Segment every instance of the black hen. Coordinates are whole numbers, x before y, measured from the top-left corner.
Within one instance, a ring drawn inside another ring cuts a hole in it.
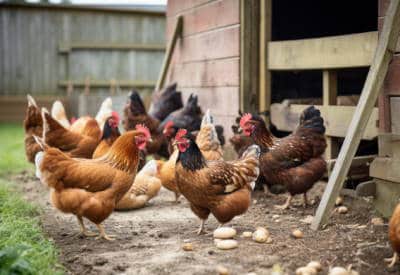
[[[149,110],[149,115],[159,120],[159,121],[163,121],[169,114],[183,107],[182,97],[180,92],[176,90],[178,84],[174,83],[174,84],[170,85],[164,90],[154,91],[152,97],[152,101]]]

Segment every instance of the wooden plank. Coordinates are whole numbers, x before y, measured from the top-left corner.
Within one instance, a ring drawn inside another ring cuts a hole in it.
[[[212,1],[208,0],[169,0],[167,4],[167,12],[166,14],[168,17],[178,15],[176,14],[187,12],[187,11],[195,8]]]
[[[319,109],[324,120],[326,129],[326,135],[334,137],[345,137],[351,121],[356,109],[354,106],[326,106],[316,105],[315,107]],[[291,132],[295,130],[298,125],[300,115],[304,109],[310,105],[301,105],[295,104],[288,106],[284,104],[278,104],[276,103],[271,105],[271,122],[276,126],[278,130]],[[378,108],[374,108],[373,110],[367,126],[362,136],[363,139],[371,140],[378,136],[378,129],[377,125],[378,115]]]
[[[259,32],[260,2],[257,0],[241,0],[240,11],[240,88],[240,109],[247,112],[253,112],[258,111],[259,87]]]
[[[171,71],[171,77],[178,83],[180,88],[189,87],[222,87],[239,86],[239,60],[238,56],[233,58],[212,60],[208,61],[193,62],[174,65]]]
[[[323,70],[323,105],[326,106],[336,105],[337,101],[337,75],[336,71],[330,70]],[[339,147],[337,141],[332,137],[327,136],[327,147],[325,151],[325,159],[332,159],[337,157]],[[333,166],[328,164],[328,174],[329,174]]]
[[[376,183],[376,192],[373,203],[375,207],[375,209],[379,211],[383,216],[388,218],[391,217],[394,209],[398,203],[398,199],[400,196],[400,191],[399,184],[388,181],[377,179],[373,179]]]
[[[17,3],[4,2],[0,2],[0,8],[17,9],[38,9],[42,10],[63,11],[79,11],[94,12],[105,13],[103,12],[111,13],[115,13],[144,15],[162,17],[166,16],[164,11],[158,11],[146,9],[132,9],[109,7],[94,6],[82,5],[73,5],[67,4],[69,5],[57,4],[58,5],[50,4],[39,4],[35,3],[33,4],[25,2]]]
[[[386,13],[388,6],[389,8],[390,0],[378,0],[378,17],[384,17]]]
[[[372,161],[378,156],[376,155],[368,155],[364,156],[357,156],[353,158],[351,166],[354,167],[366,165],[369,166]],[[335,165],[335,164],[337,161],[337,159],[329,159],[331,160],[327,160],[327,164],[331,165]]]
[[[115,80],[116,85],[120,87],[146,87],[151,88],[155,87],[156,83],[153,81],[142,81],[120,80]],[[83,87],[87,84],[85,80],[63,80],[58,82],[58,85],[62,87],[67,88],[70,84],[71,82],[74,87]],[[110,87],[110,81],[112,80],[92,80],[91,78],[90,83],[90,87]]]
[[[370,175],[371,177],[389,181],[397,183],[400,183],[400,161],[398,158],[382,157],[378,157],[371,163],[370,170]]]
[[[392,0],[389,6],[385,22],[375,54],[358,104],[356,109],[347,134],[339,154],[337,163],[334,167],[333,171],[325,190],[313,221],[311,228],[315,230],[319,228],[326,223],[333,208],[336,199],[342,187],[344,181],[365,129],[367,125],[374,107],[388,69],[389,63],[393,55],[400,32],[400,0]]]
[[[268,67],[272,70],[290,70],[313,69],[322,69],[347,68],[369,66],[372,60],[377,43],[378,36],[378,32],[367,32],[357,34],[345,35],[319,38],[284,41],[270,42],[268,46],[268,53],[270,57],[268,61]]]
[[[188,62],[235,57],[239,57],[240,47],[240,26],[236,25],[226,27],[211,31],[190,36],[185,38],[184,42],[177,44],[176,54],[174,54],[174,63],[183,63]]]
[[[393,58],[389,66],[389,68],[384,84],[384,91],[385,95],[390,96],[400,96],[400,55],[396,54]]]
[[[167,51],[165,56],[158,80],[156,86],[156,90],[160,90],[163,87],[164,83],[168,70],[169,66],[171,62],[172,55],[175,49],[175,46],[178,38],[181,34],[183,25],[183,17],[179,16],[176,21],[173,36],[168,45]]]
[[[390,100],[391,124],[391,133],[399,135],[400,133],[400,116],[397,114],[399,114],[400,106],[400,96],[394,97],[395,96],[391,97],[390,96]]]
[[[271,73],[268,68],[267,64],[268,56],[268,42],[270,42],[272,33],[272,0],[268,0],[264,1],[260,1],[260,42],[259,51],[260,49],[259,58],[260,61],[259,66],[259,70],[260,74],[259,81],[260,81],[259,88],[259,111],[262,112],[266,111],[270,111],[271,99]],[[269,124],[269,116],[264,116],[266,123]]]
[[[59,45],[59,53],[67,53],[73,50],[81,50],[79,49],[88,50],[123,50],[127,51],[131,50],[146,51],[165,51],[165,45],[161,44],[147,44],[125,43],[117,43],[95,42],[61,42]]]
[[[240,0],[223,0],[221,1],[216,1],[210,2],[198,8],[187,11],[184,15],[184,23],[185,27],[183,29],[182,37],[194,34],[212,30],[231,25],[239,24],[240,20],[239,11],[240,11],[239,6]],[[172,35],[175,19],[176,21],[175,17],[167,17],[167,36],[168,38]]]

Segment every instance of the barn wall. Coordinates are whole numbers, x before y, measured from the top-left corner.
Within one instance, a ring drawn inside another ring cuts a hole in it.
[[[230,128],[239,108],[239,96],[240,30],[240,0],[235,0],[169,0],[167,8],[167,40],[171,39],[177,15],[183,15],[183,36],[178,41],[177,47],[174,53],[167,82],[176,81],[186,100],[191,93],[197,94],[204,112],[209,107],[216,120],[216,124],[223,124],[227,137],[232,134]]]
[[[381,95],[379,100],[380,122],[380,129],[384,132],[391,132],[395,134],[400,134],[400,112],[399,114],[400,106],[400,40],[399,38],[396,48],[396,52],[393,57],[393,59],[389,66],[389,68],[384,84],[383,91]],[[387,9],[390,3],[390,0],[379,0],[378,25],[378,30],[381,31],[382,29],[384,20]]]
[[[111,79],[115,79],[118,86],[126,90],[133,86],[151,89],[155,85],[164,55],[165,39],[165,14],[161,12],[137,11],[86,8],[82,7],[23,5],[0,4],[0,95],[33,94],[55,94],[66,91],[68,80],[72,80],[75,90],[82,90],[86,79],[90,78],[91,91],[109,91],[109,84]],[[136,46],[147,46],[153,49],[137,49]]]

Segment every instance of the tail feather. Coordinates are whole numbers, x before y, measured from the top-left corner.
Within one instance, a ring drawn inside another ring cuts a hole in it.
[[[51,116],[55,119],[63,126],[66,128],[68,128],[70,127],[70,123],[66,115],[66,112],[64,107],[61,101],[57,100],[53,103],[51,111]]]
[[[305,129],[311,129],[316,132],[320,134],[324,134],[326,129],[325,129],[323,117],[322,119],[320,111],[313,106],[310,106],[304,110],[300,117],[300,122],[299,127]]]
[[[29,94],[27,94],[28,106],[33,106],[37,107],[37,104],[34,98]]]
[[[45,152],[42,151],[38,152],[35,156],[35,174],[38,179],[41,179],[41,173],[40,166],[43,160],[44,154],[44,153]]]

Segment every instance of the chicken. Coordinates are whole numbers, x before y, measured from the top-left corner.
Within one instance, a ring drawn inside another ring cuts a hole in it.
[[[206,160],[223,160],[223,153],[216,129],[213,123],[213,118],[210,113],[210,110],[207,110],[202,120],[200,130],[196,138],[196,142],[201,152]]]
[[[123,125],[125,130],[127,131],[134,128],[137,124],[142,124],[146,125],[149,129],[151,133],[152,137],[152,142],[149,143],[147,147],[147,154],[157,154],[163,157],[170,157],[167,148],[167,142],[165,138],[159,130],[158,131],[159,121],[149,115],[148,116],[146,109],[140,96],[135,90],[130,93],[128,101],[124,108],[124,116]]]
[[[161,91],[154,91],[152,97],[152,101],[149,110],[149,115],[155,118],[160,121],[163,121],[170,113],[183,107],[182,97],[181,96],[181,92],[176,91],[177,85],[175,82],[174,84],[168,86],[165,90]]]
[[[178,151],[177,149],[173,151],[173,152],[167,161],[157,161],[160,165],[160,169],[159,174],[158,176],[161,181],[162,186],[175,194],[175,202],[177,203],[181,194],[176,183],[175,178],[175,166],[177,159],[178,155]]]
[[[112,99],[109,97],[103,101],[95,118],[95,119],[98,124],[98,129],[103,129],[105,121],[111,116],[112,116]],[[93,120],[93,118],[89,116],[83,116],[81,117],[73,120],[72,125],[71,125],[69,130],[76,133],[80,134],[84,134],[83,130],[85,129],[87,123]]]
[[[400,250],[400,204],[398,204],[395,209],[389,222],[389,229],[388,236],[394,253],[392,258],[385,259],[385,261],[389,263],[388,267],[393,267],[398,261]]]
[[[262,153],[260,157],[260,167],[261,173],[265,180],[270,184],[283,184],[289,193],[288,197],[285,204],[277,207],[283,209],[289,208],[293,195],[303,194],[304,198],[304,204],[307,205],[307,191],[323,176],[326,171],[326,163],[322,156],[326,148],[324,121],[319,112],[313,105],[304,110],[300,118],[300,123],[296,130],[290,135],[280,139],[274,138],[267,128],[262,118],[256,115],[247,114],[243,115],[240,121],[240,126],[246,136],[251,136],[256,144],[260,146]]]
[[[101,237],[108,240],[112,240],[112,237],[107,235],[101,223],[112,213],[116,205],[133,184],[136,174],[139,157],[138,152],[146,147],[147,140],[151,137],[148,129],[139,125],[136,129],[125,133],[116,140],[108,152],[103,157],[96,159],[78,159],[72,158],[58,149],[49,146],[41,139],[36,137],[37,142],[41,145],[43,152],[39,152],[36,157],[36,165],[37,169],[36,173],[42,182],[52,189],[51,197],[53,205],[62,212],[67,213],[71,213],[77,217],[82,233],[87,236],[92,236],[96,234],[86,231],[83,221],[83,217],[87,218],[97,226]]]
[[[229,141],[233,147],[238,156],[240,157],[245,150],[251,145],[255,143],[254,142],[252,138],[248,136],[246,136],[239,131],[240,127],[239,123],[240,123],[241,116],[244,114],[239,110],[239,115],[240,116],[236,117],[235,124],[231,127],[234,135],[229,139]]]
[[[62,151],[67,153],[70,157],[91,158],[93,153],[100,141],[100,129],[98,129],[98,125],[96,120],[92,119],[88,122],[82,132],[84,134],[78,134],[66,129],[62,126],[53,118],[50,115],[45,109],[42,110],[43,128],[43,138],[46,144],[50,145],[49,146],[58,148]],[[91,132],[97,132],[98,138],[91,137]]]
[[[260,148],[256,145],[249,147],[248,151],[244,153],[242,158],[238,160],[227,162],[222,160],[210,161],[206,160],[194,140],[185,129],[180,129],[175,136],[175,141],[178,147],[179,153],[175,168],[176,183],[180,191],[190,203],[191,210],[202,220],[198,233],[201,234],[204,229],[204,223],[211,212],[221,224],[227,223],[236,216],[245,213],[250,205],[251,197],[251,190],[259,173],[259,160]]]
[[[213,118],[208,109],[203,118],[200,131],[198,133],[196,138],[196,142],[201,152],[206,160],[223,160],[223,153],[215,128],[213,124]],[[162,163],[159,175],[163,186],[167,189],[171,191],[175,194],[175,202],[178,202],[179,196],[180,198],[180,193],[175,180],[175,165],[178,154],[178,149],[172,150],[173,152],[170,157],[168,161]],[[167,127],[171,124],[167,123],[166,128],[164,130],[164,134],[169,137],[171,134],[176,132],[171,128]]]
[[[137,174],[133,184],[129,190],[116,205],[116,210],[124,210],[135,209],[144,207],[147,202],[151,199],[157,195],[161,187],[161,180],[157,177],[158,173],[159,166],[156,160],[150,160]]]
[[[200,108],[198,105],[198,99],[196,95],[191,94],[186,104],[183,108],[173,112],[165,118],[159,126],[159,132],[163,131],[167,123],[171,123],[168,121],[172,121],[174,129],[184,128],[190,132],[195,131],[200,129],[202,118],[202,113]]]
[[[69,129],[71,125],[66,115],[66,112],[64,107],[61,101],[57,100],[53,103],[51,111],[51,116],[61,124],[64,128]]]
[[[34,139],[33,135],[42,136],[43,128],[41,112],[32,96],[27,95],[28,104],[24,121],[24,125],[25,137],[24,141],[25,147],[25,152],[28,162],[34,163],[36,153],[42,150],[41,149]]]
[[[107,153],[110,148],[117,138],[121,135],[118,127],[119,123],[119,118],[118,113],[114,112],[112,112],[112,116],[107,119],[106,122],[103,127],[102,135],[100,143],[97,146],[92,156],[92,158],[97,158],[102,156],[106,153]]]

